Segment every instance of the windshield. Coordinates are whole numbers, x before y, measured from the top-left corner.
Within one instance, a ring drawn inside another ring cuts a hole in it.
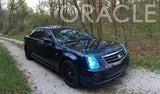
[[[59,43],[64,43],[75,42],[81,40],[87,40],[93,38],[90,34],[87,33],[82,30],[76,29],[72,30],[70,29],[67,29],[63,30],[54,30],[53,32],[56,38]]]

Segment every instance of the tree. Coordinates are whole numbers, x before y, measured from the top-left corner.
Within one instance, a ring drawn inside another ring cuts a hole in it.
[[[92,36],[94,34],[93,29],[93,24],[94,23],[90,22],[90,29]],[[92,14],[89,14],[89,16],[92,20]],[[88,1],[89,6],[91,3],[91,1],[89,0]],[[90,9],[89,10],[90,12]]]
[[[160,0],[159,0],[158,5],[159,3],[159,19],[160,17]]]
[[[122,23],[122,27],[124,34],[125,46],[128,47],[128,42],[127,31],[127,27],[126,23]],[[122,18],[123,19],[127,18],[126,17],[126,13],[127,13],[125,9],[123,8],[120,9],[120,10]],[[125,6],[127,1],[126,0],[122,1],[124,0],[119,0],[120,2],[120,4],[125,4]]]
[[[25,1],[26,0],[18,0],[16,3],[15,0],[10,0],[9,3],[8,9],[9,9],[8,22],[6,33],[7,35],[9,33],[10,29],[10,27],[11,23],[14,10],[18,9]]]
[[[100,32],[98,34],[99,39],[102,40],[103,40],[103,27],[101,18],[100,18],[99,22],[98,26],[99,24],[99,31],[96,32]],[[99,0],[99,14],[101,10],[103,5],[102,6],[103,0]]]
[[[77,3],[77,0],[73,0],[74,4],[78,11],[81,23],[82,27],[83,28],[84,28],[87,33],[88,31],[86,27],[84,22],[82,22],[82,12],[79,7]]]
[[[49,0],[49,4],[50,8],[49,11],[50,9],[50,14],[51,20],[50,24],[53,25],[54,13],[54,4],[53,0]]]
[[[160,23],[160,0],[158,2],[158,9],[159,7],[158,12],[159,10],[158,14],[159,20],[159,25]],[[159,29],[160,31],[160,26]]]
[[[14,14],[12,18],[14,20],[11,20],[15,23],[13,24],[11,30],[13,28],[17,30],[18,31],[19,31],[23,32],[25,29],[26,25],[25,21],[26,23],[26,20],[28,20],[30,16],[33,12],[27,5],[25,2],[20,6],[22,7],[17,8],[14,12]]]
[[[3,13],[1,0],[0,1],[0,19],[3,26],[3,29],[5,29],[5,25]]]
[[[118,33],[117,35],[118,31],[118,27],[117,23],[115,19],[113,19],[114,31],[115,35],[114,33],[115,37],[116,41],[117,39],[117,37]],[[111,1],[112,7],[112,13],[116,7],[117,1],[118,0],[113,0]]]
[[[61,0],[58,0],[58,25],[61,25],[61,20],[60,16],[61,4]]]
[[[45,11],[46,13],[45,9],[47,6],[47,2],[39,0],[39,4],[37,6],[37,13],[41,15],[41,18],[38,17],[39,19],[38,23],[39,21],[39,26],[44,26],[45,24],[44,25],[45,16],[44,18],[45,14]]]

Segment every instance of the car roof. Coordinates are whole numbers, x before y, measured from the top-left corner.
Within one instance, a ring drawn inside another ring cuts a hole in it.
[[[72,27],[62,26],[54,25],[56,26],[51,26],[43,27],[39,27],[36,29],[44,29],[57,30],[70,29],[80,29],[78,28]]]

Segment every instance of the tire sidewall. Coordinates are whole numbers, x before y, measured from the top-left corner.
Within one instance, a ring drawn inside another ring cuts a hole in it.
[[[69,60],[65,60],[62,65],[61,68],[61,74],[64,80],[67,85],[73,88],[75,88],[79,87],[79,82],[80,84],[79,79],[79,74],[73,62]],[[73,82],[72,83],[68,83],[68,80],[67,82],[62,72],[63,68],[65,64],[67,64],[71,65],[72,68],[74,72],[75,77],[73,78],[75,78]]]
[[[25,55],[28,60],[32,60],[32,57],[30,56],[30,52],[28,48],[27,47],[26,45],[24,49],[25,49]]]

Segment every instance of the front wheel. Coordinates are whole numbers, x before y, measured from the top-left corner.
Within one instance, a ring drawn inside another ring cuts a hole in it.
[[[75,88],[79,86],[79,75],[77,71],[75,66],[72,61],[68,60],[67,60],[65,61],[64,61],[61,67],[61,74],[66,84],[71,87]]]
[[[32,60],[34,59],[30,56],[31,54],[31,53],[27,46],[25,46],[25,55],[28,60]]]

